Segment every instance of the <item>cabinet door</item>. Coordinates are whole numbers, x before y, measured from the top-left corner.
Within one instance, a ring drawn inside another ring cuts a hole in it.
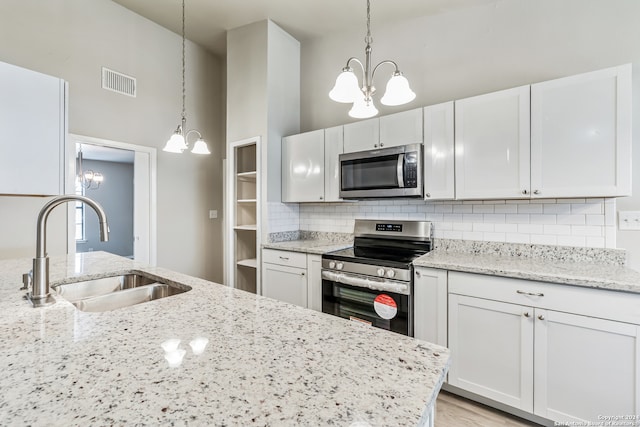
[[[379,147],[380,136],[379,119],[375,118],[344,125],[344,153],[356,152],[375,149]]]
[[[63,80],[8,64],[0,62],[0,194],[45,195],[58,195],[64,193],[64,143],[66,135],[65,96],[65,85]]]
[[[336,127],[325,129],[325,157],[324,180],[324,200],[327,202],[332,202],[343,201],[339,196],[340,176],[339,154],[343,154],[343,126]]]
[[[379,117],[380,137],[380,147],[390,147],[411,144],[419,144],[423,142],[423,123],[422,108],[406,111],[385,116]]]
[[[558,197],[627,196],[631,194],[631,64],[531,85],[531,181],[532,197]]]
[[[454,199],[455,193],[454,144],[454,103],[453,101],[430,106],[424,108],[424,182],[425,200]]]
[[[307,282],[306,269],[296,268],[266,263],[263,263],[262,282],[262,295],[271,298],[297,305],[303,307],[307,307]]]
[[[536,309],[535,342],[535,414],[555,421],[598,422],[600,416],[621,416],[640,413],[640,350],[639,327],[635,325],[564,313]]]
[[[452,363],[449,373],[449,383],[454,386],[528,412],[533,411],[533,336],[534,330],[533,309],[529,307],[458,295],[449,294],[449,346],[452,356]]]
[[[414,337],[423,340],[441,345],[447,347],[447,271],[436,269],[418,267],[415,269],[414,292]]]
[[[307,293],[307,308],[322,312],[322,287],[321,264],[321,255],[307,254],[307,278],[308,282]]]
[[[529,198],[530,164],[530,86],[521,87],[455,101],[455,158],[456,198],[461,199],[516,198]]]
[[[325,165],[324,150],[324,129],[286,137],[282,141],[282,202],[319,202],[324,200],[324,169]]]

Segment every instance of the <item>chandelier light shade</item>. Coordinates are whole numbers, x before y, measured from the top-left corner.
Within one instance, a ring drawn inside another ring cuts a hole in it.
[[[186,122],[186,109],[185,105],[186,95],[185,72],[186,67],[185,54],[185,0],[182,0],[182,87],[182,107],[181,122],[176,129],[174,133],[165,144],[163,151],[173,153],[182,153],[189,148],[188,136],[192,133],[196,133],[198,137],[191,152],[195,154],[210,154],[207,144],[203,139],[199,131],[193,129],[185,132]]]
[[[349,58],[346,65],[336,79],[333,89],[328,93],[331,100],[343,103],[354,103],[348,114],[355,118],[368,118],[379,114],[372,98],[376,91],[373,85],[373,80],[376,72],[381,65],[388,64],[394,66],[394,71],[387,83],[385,93],[380,100],[383,105],[394,106],[403,105],[415,99],[416,95],[410,88],[408,80],[400,72],[396,63],[390,60],[384,60],[371,69],[371,45],[373,41],[370,29],[370,0],[367,0],[367,34],[365,38],[365,61],[364,66],[361,61],[354,57]],[[351,66],[352,62],[357,63],[362,71],[363,82],[361,86]]]

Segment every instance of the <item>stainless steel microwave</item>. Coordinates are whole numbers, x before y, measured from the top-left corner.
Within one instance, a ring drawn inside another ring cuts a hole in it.
[[[398,197],[423,197],[422,160],[422,144],[407,145],[352,153],[347,153],[339,155],[340,171],[340,197],[344,199],[352,199]]]

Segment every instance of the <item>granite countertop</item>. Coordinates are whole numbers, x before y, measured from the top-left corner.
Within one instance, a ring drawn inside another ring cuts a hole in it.
[[[294,240],[263,244],[262,247],[268,249],[273,249],[307,253],[312,254],[321,254],[352,247],[353,243],[352,241],[338,242],[327,240],[303,239],[298,240]]]
[[[273,300],[160,268],[147,267],[127,259],[100,252],[51,258],[51,284],[142,271],[192,288],[189,292],[105,313],[84,313],[59,297],[53,306],[34,309],[22,298],[21,275],[30,268],[30,259],[0,261],[0,356],[4,371],[0,381],[3,394],[0,404],[0,418],[5,425],[65,426],[74,425],[338,425],[408,426],[425,424],[446,374],[450,358],[447,348]],[[178,348],[186,351],[180,366],[170,368],[161,344],[180,339]],[[196,338],[209,340],[202,354],[193,353],[189,343]]]
[[[640,293],[640,272],[618,265],[597,262],[554,260],[542,257],[525,257],[502,255],[464,253],[436,249],[426,254],[414,261],[414,265],[418,266],[507,277],[611,290]]]

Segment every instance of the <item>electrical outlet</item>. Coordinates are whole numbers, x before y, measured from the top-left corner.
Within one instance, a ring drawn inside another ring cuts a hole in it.
[[[621,230],[640,230],[640,211],[620,211],[618,214],[618,228]]]
[[[209,213],[209,219],[216,219],[218,216],[218,211],[216,210],[210,210]]]

